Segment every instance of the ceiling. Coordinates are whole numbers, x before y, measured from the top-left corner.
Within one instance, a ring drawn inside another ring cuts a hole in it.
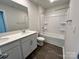
[[[56,0],[56,1],[52,3],[51,4],[49,0],[30,0],[33,2],[40,5],[41,6],[45,8],[48,8],[61,5],[66,4],[70,3],[69,2],[69,0]]]

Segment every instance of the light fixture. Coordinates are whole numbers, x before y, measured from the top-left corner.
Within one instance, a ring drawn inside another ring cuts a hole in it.
[[[48,0],[52,3],[56,0]]]

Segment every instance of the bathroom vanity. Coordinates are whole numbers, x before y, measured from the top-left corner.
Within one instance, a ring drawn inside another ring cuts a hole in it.
[[[37,37],[38,36],[36,31],[30,31],[30,30],[27,30],[25,32],[22,32],[22,31],[18,31],[12,34],[11,32],[9,35],[3,36],[0,38],[0,58],[2,55],[3,57],[7,57],[6,59],[25,59],[26,57],[33,52],[33,50],[35,50],[37,48]],[[7,57],[8,56],[8,57]]]

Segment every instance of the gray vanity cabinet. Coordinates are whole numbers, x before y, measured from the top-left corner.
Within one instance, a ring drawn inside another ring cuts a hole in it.
[[[30,44],[31,44],[29,39],[27,38],[23,38],[23,40],[27,39],[26,40],[25,42],[22,42],[22,47],[21,45],[23,54],[23,59],[25,59],[30,53],[31,49],[30,48]]]
[[[23,59],[21,58],[21,54],[20,51],[21,53],[20,48],[21,47],[17,46],[12,49],[6,52],[9,56],[7,56],[9,57],[5,59]]]
[[[7,54],[9,56],[5,59],[22,59],[22,57],[20,45],[20,41],[17,41],[3,46],[2,45],[1,50],[2,54]]]
[[[0,48],[1,51],[3,56],[6,54],[9,56],[5,59],[24,59],[30,54],[37,48],[37,33],[35,33],[30,35],[29,35],[21,38],[21,39],[14,41],[4,45],[1,47]]]
[[[34,51],[37,46],[37,34],[32,35],[30,38],[31,38],[30,41],[31,39],[31,44],[30,49],[31,47],[31,52]]]
[[[37,34],[34,34],[30,35],[28,37],[22,38],[21,42],[22,46],[23,56],[24,58],[22,59],[24,59],[30,54],[34,51],[32,50],[35,50],[37,46]]]

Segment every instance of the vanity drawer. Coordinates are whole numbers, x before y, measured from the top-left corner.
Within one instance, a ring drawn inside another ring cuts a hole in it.
[[[30,39],[36,39],[37,37],[37,33],[30,35],[23,38],[21,40],[22,43],[25,42]]]
[[[1,50],[3,53],[19,45],[20,45],[20,41],[16,41],[5,45],[1,47]]]

